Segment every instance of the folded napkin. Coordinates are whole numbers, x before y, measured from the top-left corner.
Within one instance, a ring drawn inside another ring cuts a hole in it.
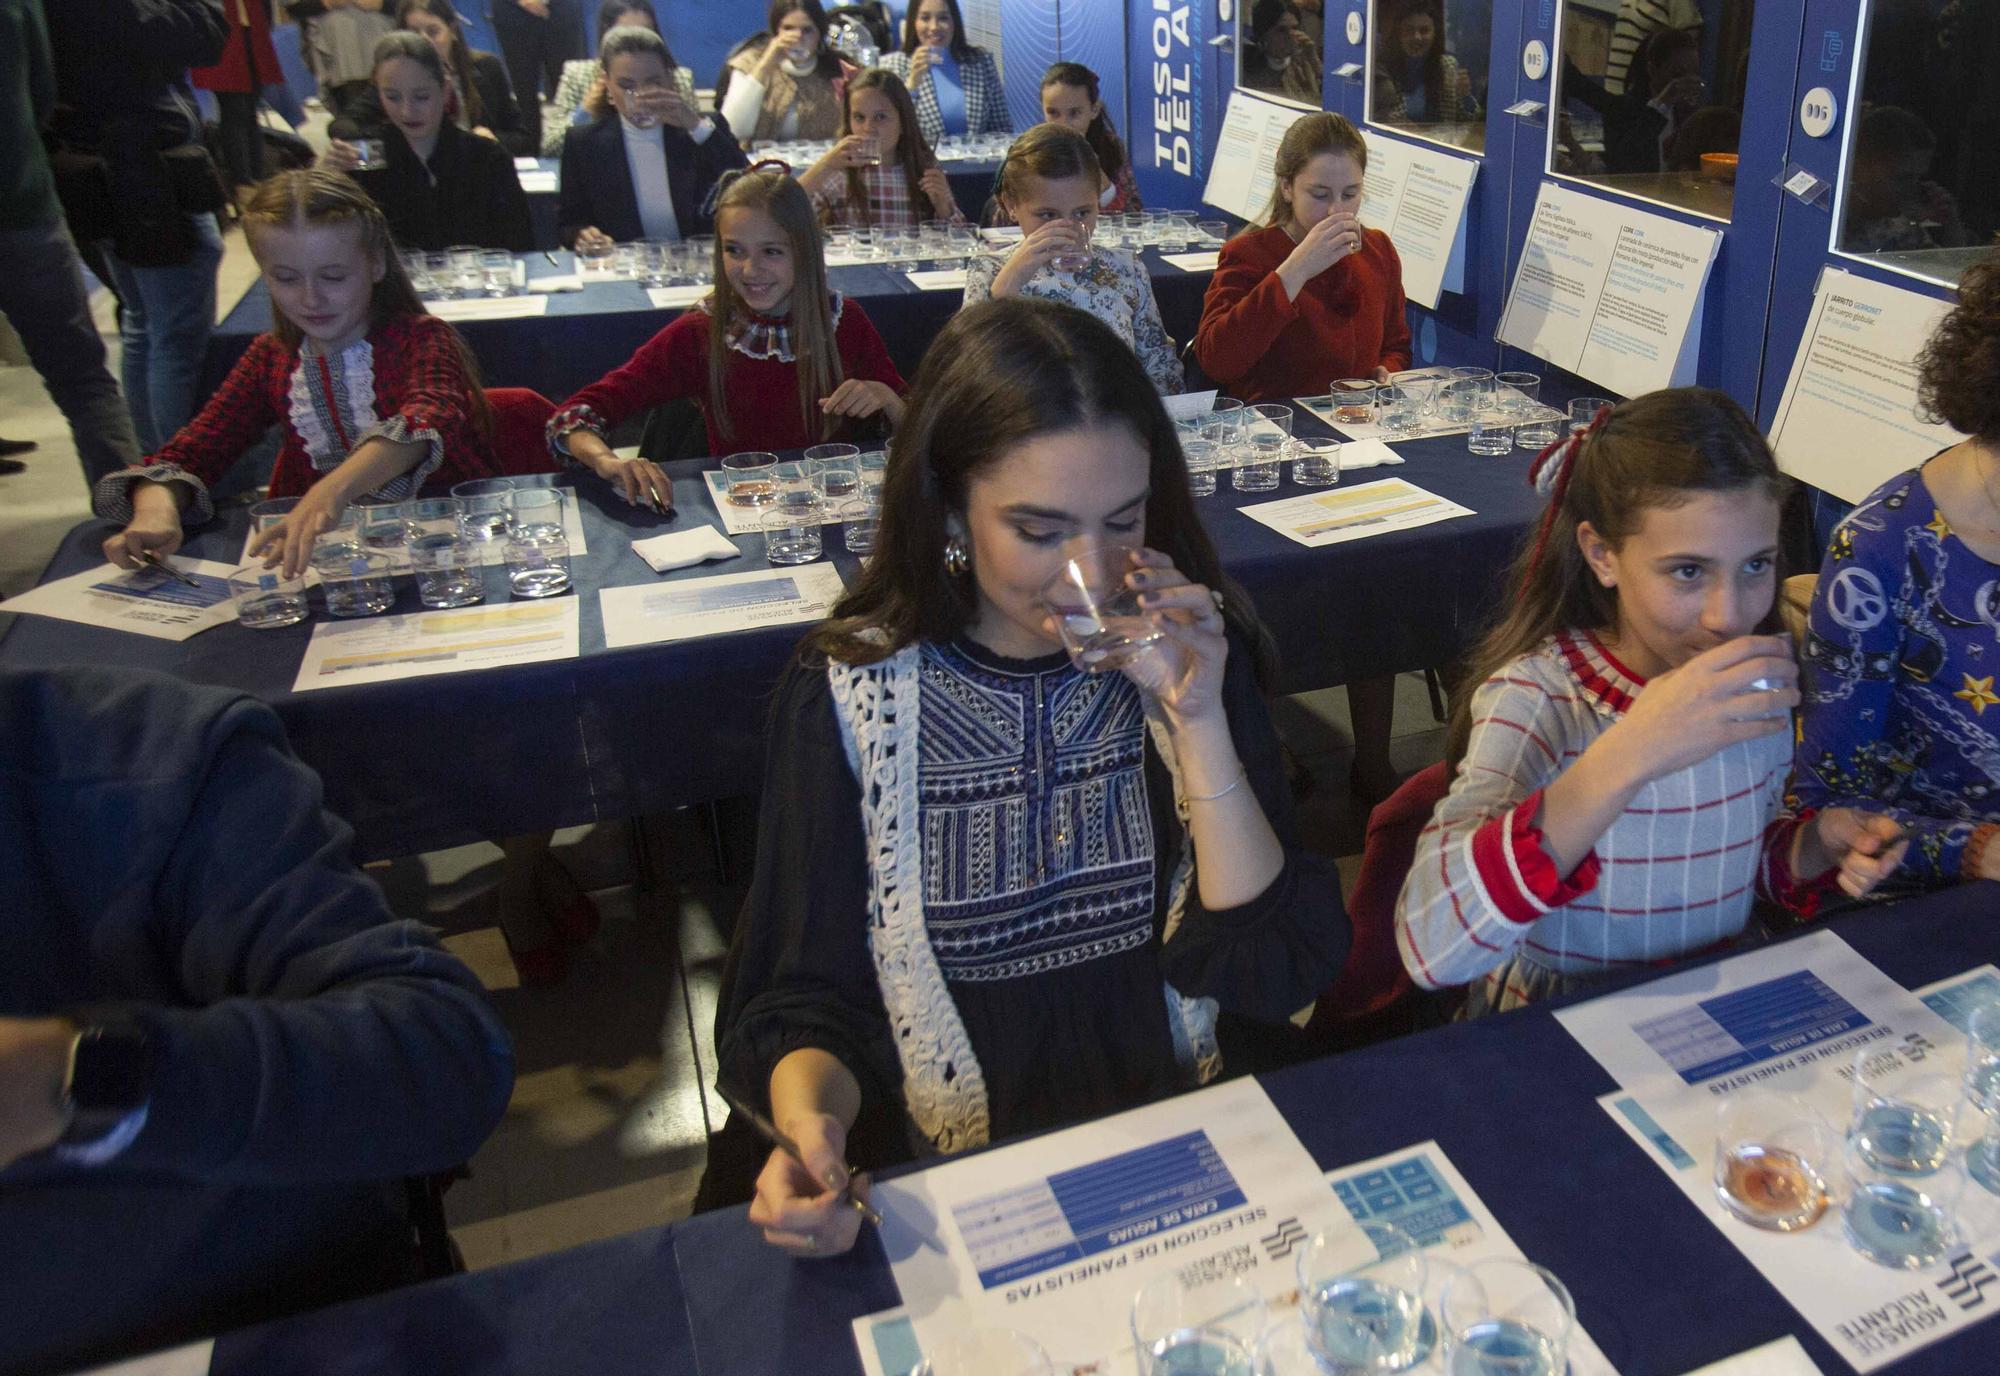
[[[696,528],[631,542],[632,548],[655,572],[662,573],[712,560],[738,557],[740,552],[734,543],[711,525],[705,524]]]

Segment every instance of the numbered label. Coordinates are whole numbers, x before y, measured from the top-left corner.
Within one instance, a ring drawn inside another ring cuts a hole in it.
[[[1361,15],[1358,11],[1350,10],[1346,16],[1345,25],[1345,33],[1347,41],[1352,45],[1359,45],[1362,41],[1364,34],[1364,23]]]
[[[1549,64],[1549,51],[1547,46],[1541,39],[1533,39],[1523,49],[1522,66],[1524,74],[1529,80],[1538,81],[1546,76]]]
[[[1811,90],[1803,97],[1799,109],[1799,118],[1801,129],[1807,136],[1815,138],[1825,137],[1834,127],[1838,109],[1836,98],[1828,87],[1819,87]]]

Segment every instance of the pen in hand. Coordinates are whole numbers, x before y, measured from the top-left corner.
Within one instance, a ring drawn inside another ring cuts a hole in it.
[[[726,1091],[719,1091],[726,1103],[736,1112],[742,1114],[760,1134],[811,1174],[802,1154],[794,1141],[770,1120]],[[851,1192],[851,1183],[855,1175],[853,1167],[845,1167],[850,1184],[842,1192],[845,1201],[861,1214],[863,1218],[879,1228],[883,1223],[882,1216],[866,1202],[855,1197]]]
[[[192,577],[173,567],[149,549],[139,549],[134,556],[139,562],[164,573],[191,588],[200,588],[200,583]]]

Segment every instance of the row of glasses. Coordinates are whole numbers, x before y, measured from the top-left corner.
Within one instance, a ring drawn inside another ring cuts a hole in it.
[[[724,501],[760,512],[759,526],[765,538],[767,559],[774,564],[800,564],[819,559],[824,552],[822,528],[835,520],[845,524],[844,542],[850,553],[871,554],[876,539],[887,460],[882,450],[866,454],[850,444],[828,444],[809,448],[798,462],[784,462],[773,452],[747,451],[723,457]]]
[[[458,527],[464,539],[476,548],[500,541],[510,589],[516,596],[535,598],[557,595],[571,588],[570,548],[567,531],[567,491],[532,478],[475,479],[454,485],[450,495],[459,502]]]
[[[1246,405],[1230,398],[1216,398],[1209,413],[1179,419],[1176,423],[1192,496],[1209,496],[1217,491],[1220,470],[1230,468],[1232,487],[1243,492],[1275,491],[1281,480],[1283,462],[1292,461],[1294,483],[1304,487],[1336,486],[1340,477],[1340,444],[1336,441],[1305,440],[1294,435],[1295,413],[1291,407],[1278,404]]]
[[[488,250],[474,245],[460,245],[437,251],[401,250],[398,256],[406,277],[417,294],[427,300],[470,299],[480,297],[506,297],[516,289],[515,262],[512,254],[502,250]]]
[[[649,287],[707,284],[713,277],[714,236],[696,236],[682,240],[646,239],[576,249],[578,271],[591,276],[630,279]]]

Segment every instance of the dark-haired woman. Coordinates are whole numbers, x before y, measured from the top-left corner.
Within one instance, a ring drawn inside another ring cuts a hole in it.
[[[497,55],[469,48],[452,0],[401,0],[392,6],[398,28],[421,35],[437,53],[445,74],[445,118],[460,128],[498,142],[512,156],[529,156],[535,151],[521,109],[510,88],[504,63]],[[369,130],[390,124],[372,82],[349,103],[344,118]]]
[[[319,160],[321,166],[349,173],[384,211],[398,247],[437,250],[464,243],[525,253],[534,247],[531,219],[511,156],[497,141],[465,131],[447,117],[450,90],[443,63],[432,44],[415,32],[397,31],[384,36],[376,45],[373,84],[386,127],[379,126],[387,157],[387,167],[357,171],[358,150],[346,137],[335,137]]]
[[[1331,865],[1298,848],[1283,766],[1257,677],[1255,612],[1226,581],[1192,504],[1173,426],[1136,357],[1095,318],[1056,303],[1012,299],[971,308],[951,320],[930,352],[892,454],[877,554],[825,624],[810,634],[776,694],[757,859],[717,1020],[722,1084],[768,1112],[803,1149],[805,1168],[775,1152],[759,1178],[750,1216],[773,1245],[807,1256],[846,1250],[856,1233],[840,1192],[852,1128],[945,1154],[1146,1102],[1216,1076],[1218,1010],[1278,1024],[1343,960],[1349,934]],[[1038,590],[1082,544],[1127,548],[1125,581],[1162,637],[1117,671],[1086,673],[1073,665],[1048,623]]]
[[[1794,766],[1794,791],[1802,807],[1849,806],[1882,816],[1911,841],[1898,867],[1884,866],[1892,893],[2000,877],[2000,709],[2000,690],[2000,442],[2000,258],[1988,255],[1961,279],[1958,304],[1941,322],[1918,359],[1923,407],[1969,437],[1879,487],[1837,526],[1815,590],[1805,656],[1804,715]]]
[[[609,112],[601,61],[594,55],[565,62],[549,114],[544,119],[540,148],[543,157],[559,156],[567,129],[575,124],[585,124]],[[661,32],[656,10],[650,0],[603,0],[598,9],[596,32],[600,38],[618,27],[636,26]],[[683,100],[691,107],[698,105],[691,71],[675,62],[669,50],[668,61],[674,70],[676,87]]]
[[[1100,213],[1113,214],[1144,209],[1128,151],[1116,132],[1100,95],[1099,77],[1092,69],[1079,63],[1061,62],[1052,65],[1043,75],[1039,94],[1045,122],[1061,125],[1085,137],[1096,154],[1106,185],[1100,195]]]
[[[990,52],[969,43],[957,0],[914,0],[906,13],[901,51],[885,55],[882,65],[899,76],[910,91],[923,137],[934,147],[946,138],[1013,132],[998,68]]]
[[[717,106],[732,131],[746,145],[793,140],[819,141],[834,137],[839,124],[841,88],[856,71],[825,43],[829,22],[819,0],[771,0],[765,30],[734,49],[718,79]]]
[[[1391,24],[1381,32],[1377,53],[1377,117],[1386,121],[1418,124],[1461,123],[1478,117],[1480,110],[1469,73],[1445,48],[1445,29],[1439,0],[1406,0]]]

